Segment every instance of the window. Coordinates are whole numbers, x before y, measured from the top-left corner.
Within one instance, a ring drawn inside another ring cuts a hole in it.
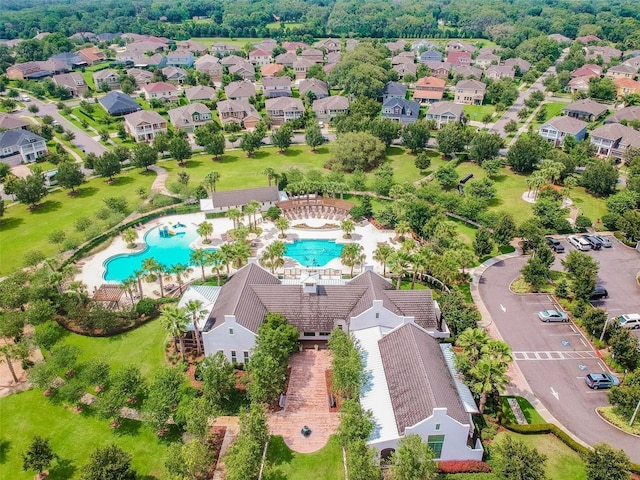
[[[440,430],[440,424],[436,424],[435,429],[436,431]]]
[[[244,351],[243,353],[244,363],[247,363],[249,360],[249,353],[248,351]]]
[[[303,332],[303,336],[306,337],[315,337],[315,332]]]
[[[237,363],[237,355],[235,350],[231,350],[231,359],[232,363]],[[430,436],[429,438],[431,438]]]
[[[375,314],[375,318],[378,319],[380,318],[380,314],[378,312]]]
[[[445,437],[444,435],[429,435],[427,441],[428,445],[434,453],[434,459],[440,459],[442,450]]]
[[[234,335],[234,331],[233,328],[229,328],[229,335]]]

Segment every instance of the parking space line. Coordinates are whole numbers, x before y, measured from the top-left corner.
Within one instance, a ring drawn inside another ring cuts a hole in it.
[[[572,325],[571,323],[570,328],[574,333],[574,334],[578,334],[578,333],[575,328],[573,324]]]
[[[580,341],[582,342],[585,347],[587,347],[587,345],[583,338],[581,337],[580,336]]]

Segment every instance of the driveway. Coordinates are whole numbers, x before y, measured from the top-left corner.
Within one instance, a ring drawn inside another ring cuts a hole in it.
[[[542,405],[568,430],[583,441],[591,445],[604,441],[617,448],[624,449],[634,463],[640,462],[640,439],[623,433],[599,418],[595,410],[598,406],[607,405],[606,392],[590,390],[583,380],[588,372],[608,371],[588,341],[573,323],[543,323],[537,317],[537,311],[555,307],[552,297],[547,295],[517,295],[510,292],[509,286],[529,258],[522,256],[501,261],[487,269],[480,278],[479,293],[492,320],[504,340],[511,346],[514,360]],[[611,262],[601,262],[602,282],[618,282],[610,276],[627,277],[626,263],[639,264],[637,253],[628,251],[618,243],[611,252],[593,252],[593,254],[611,255]],[[638,298],[639,292],[635,290],[633,298]],[[615,255],[621,255],[618,260],[613,261]]]

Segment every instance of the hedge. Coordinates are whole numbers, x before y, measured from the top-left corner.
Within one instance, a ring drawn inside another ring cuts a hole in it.
[[[555,425],[550,423],[522,425],[506,423],[502,425],[507,429],[516,433],[525,434],[546,434],[551,433],[554,435],[566,445],[573,450],[582,455],[585,455],[590,449],[577,442],[565,432]],[[640,474],[640,464],[630,463],[630,471],[635,474]]]
[[[438,471],[441,473],[489,473],[493,471],[487,463],[480,461],[466,460],[464,461],[442,461],[438,462]]]

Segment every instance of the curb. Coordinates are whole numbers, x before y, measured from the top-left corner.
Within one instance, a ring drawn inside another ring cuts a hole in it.
[[[626,434],[627,435],[640,439],[640,435],[628,432],[614,424],[608,420],[599,412],[597,408],[596,407],[595,411],[598,416],[601,420],[615,428],[621,432]]]

